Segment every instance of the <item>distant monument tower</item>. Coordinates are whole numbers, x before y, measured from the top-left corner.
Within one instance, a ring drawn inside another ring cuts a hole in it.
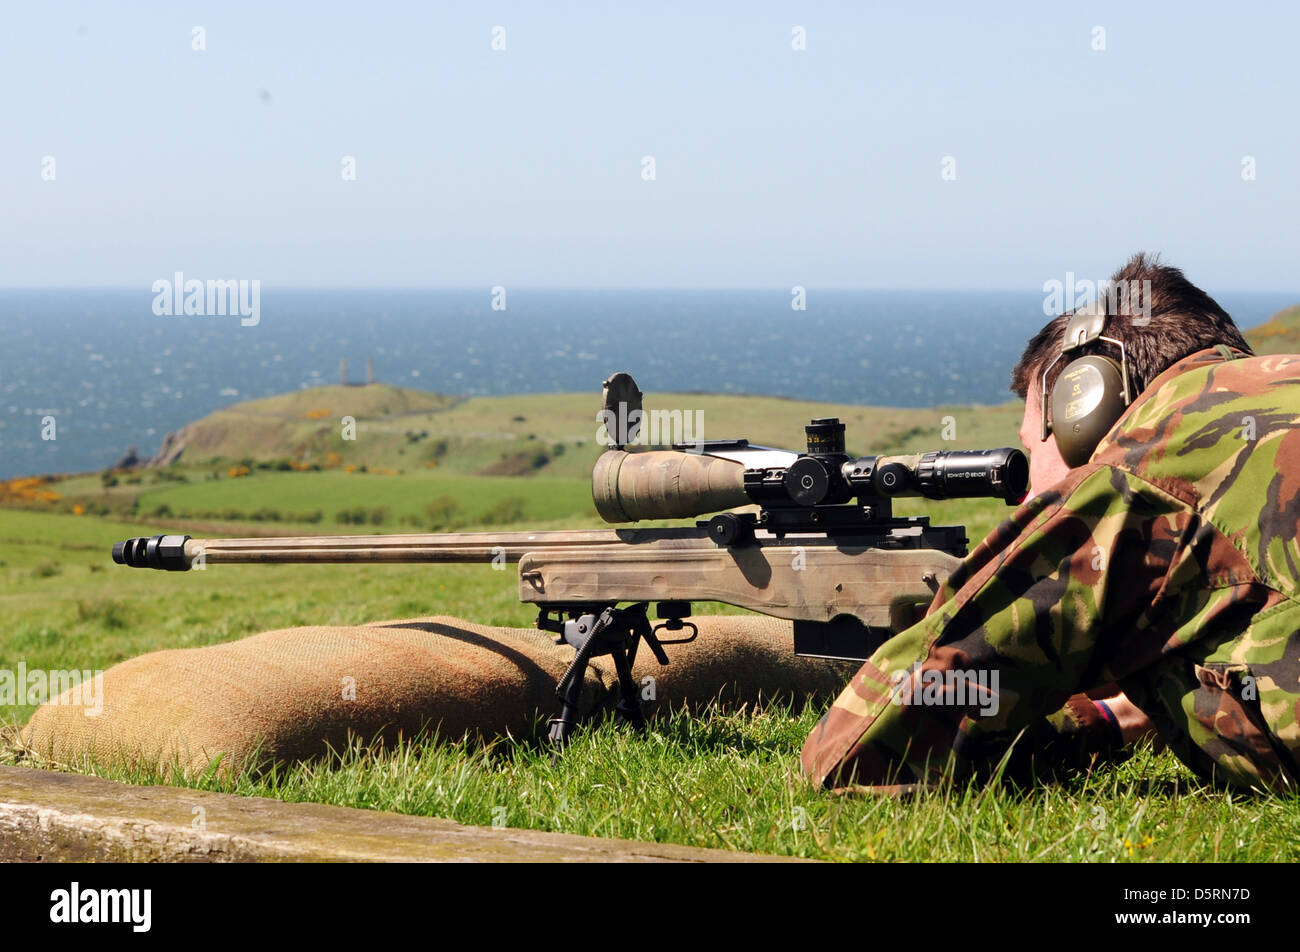
[[[374,383],[374,375],[373,362],[371,358],[367,356],[366,361],[366,384],[370,385]]]
[[[347,386],[347,358],[340,358],[340,386]]]

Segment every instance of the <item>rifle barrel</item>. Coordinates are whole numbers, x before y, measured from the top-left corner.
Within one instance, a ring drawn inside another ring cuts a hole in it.
[[[113,560],[119,564],[175,571],[185,571],[197,563],[469,563],[500,561],[514,563],[527,553],[542,549],[577,549],[593,546],[625,545],[672,539],[693,540],[708,538],[707,528],[682,527],[671,529],[558,530],[531,532],[359,535],[214,539],[197,539],[182,535],[165,535],[133,538],[113,545]]]

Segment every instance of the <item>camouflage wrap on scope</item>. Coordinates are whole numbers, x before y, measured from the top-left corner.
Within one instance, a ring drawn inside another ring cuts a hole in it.
[[[593,501],[598,514],[608,523],[621,523],[652,519],[687,518],[751,503],[743,484],[744,465],[732,460],[695,453],[667,450],[632,452],[610,449],[599,457],[593,469],[592,480]]]
[[[925,619],[889,640],[863,665],[809,737],[801,754],[804,773],[827,786],[927,784],[945,774],[986,776],[1022,730],[1021,746],[1043,738],[1045,719],[1071,696],[1114,681],[1150,716],[1173,751],[1199,775],[1230,786],[1290,789],[1300,778],[1300,544],[1300,356],[1225,357],[1211,348],[1188,357],[1158,377],[1122,416],[1088,461],[1048,491],[1026,502],[973,551],[936,595]]]

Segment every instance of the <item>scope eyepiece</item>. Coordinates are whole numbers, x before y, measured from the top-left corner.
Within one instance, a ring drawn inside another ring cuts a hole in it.
[[[1009,447],[974,451],[936,451],[923,454],[917,467],[917,482],[922,494],[935,499],[971,497],[975,496],[1000,498],[1011,504],[1019,503],[1026,494],[1029,478],[1028,460],[1020,450]]]

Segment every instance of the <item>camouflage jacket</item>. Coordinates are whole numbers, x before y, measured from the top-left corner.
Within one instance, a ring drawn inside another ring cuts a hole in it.
[[[1277,788],[1300,781],[1300,604],[1297,600],[1300,556],[1300,356],[1249,357],[1226,349],[1204,349],[1163,372],[1129,407],[1091,457],[1050,490],[1024,503],[970,554],[941,588],[924,620],[887,641],[861,668],[811,734],[801,754],[804,772],[827,787],[908,785],[991,770],[1019,734],[1074,695],[1113,680],[1152,718],[1172,750],[1198,774],[1234,785]]]

